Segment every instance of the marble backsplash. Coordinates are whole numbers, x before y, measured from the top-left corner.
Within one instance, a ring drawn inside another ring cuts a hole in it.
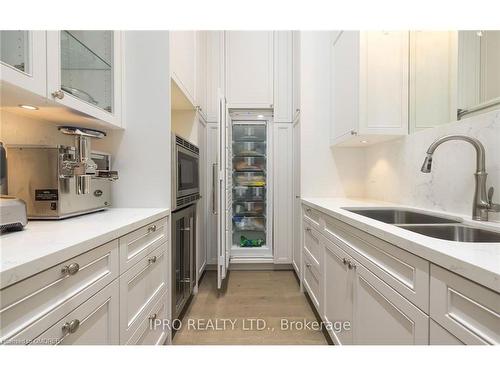
[[[474,147],[462,141],[451,141],[440,145],[434,154],[432,170],[430,174],[421,173],[420,169],[428,147],[436,138],[451,134],[463,134],[478,138],[483,144],[486,151],[486,170],[488,174],[487,187],[491,186],[495,187],[494,202],[500,202],[500,109],[460,121],[419,132],[397,140],[371,146],[365,149],[365,168],[364,194],[366,198],[381,200],[471,216],[474,190],[474,177],[476,158]],[[490,220],[500,222],[500,213],[490,213]]]

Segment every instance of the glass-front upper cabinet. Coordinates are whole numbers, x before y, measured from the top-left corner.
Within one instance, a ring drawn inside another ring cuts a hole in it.
[[[47,78],[48,96],[58,102],[79,111],[116,126],[121,126],[121,33],[117,31],[103,30],[64,30],[47,33],[47,54],[48,67]]]
[[[46,96],[46,31],[13,30],[0,31],[0,66],[1,64],[0,76],[1,80],[42,96]]]

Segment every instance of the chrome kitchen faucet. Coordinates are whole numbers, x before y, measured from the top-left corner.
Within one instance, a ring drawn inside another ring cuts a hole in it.
[[[427,155],[421,168],[422,173],[430,173],[431,171],[433,154],[439,145],[448,141],[455,140],[461,140],[469,143],[476,149],[476,171],[474,175],[475,177],[475,189],[473,201],[473,206],[472,219],[479,221],[488,221],[488,212],[500,212],[500,205],[492,203],[494,188],[491,186],[487,193],[486,186],[487,174],[485,168],[485,149],[481,142],[475,138],[463,135],[450,135],[436,139],[429,147],[427,151]]]

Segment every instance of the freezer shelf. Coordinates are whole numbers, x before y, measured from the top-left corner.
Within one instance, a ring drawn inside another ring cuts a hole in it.
[[[233,245],[244,248],[257,248],[266,246],[266,233],[257,231],[247,231],[233,230]]]
[[[262,124],[238,124],[234,125],[233,132],[233,140],[237,141],[263,142],[266,141],[266,126]]]
[[[233,197],[234,201],[242,202],[264,202],[266,198],[266,191],[265,187],[254,187],[238,186],[233,187]]]
[[[242,231],[256,231],[265,232],[266,228],[266,217],[241,217],[233,216],[233,222],[236,229]]]
[[[251,171],[264,171],[265,173],[266,167],[266,159],[263,157],[243,157],[235,156],[233,159],[233,169],[238,172]]]
[[[266,155],[266,142],[254,142],[234,141],[233,144],[233,150],[234,156],[252,156],[256,157],[260,156],[265,157]]]
[[[233,215],[241,217],[243,216],[250,217],[259,217],[265,216],[265,202],[235,202],[233,205]]]
[[[234,179],[235,185],[253,187],[262,187],[266,186],[266,180],[264,172],[234,172]]]

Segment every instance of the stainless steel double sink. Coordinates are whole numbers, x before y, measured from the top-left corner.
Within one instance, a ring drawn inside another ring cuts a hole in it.
[[[402,228],[417,233],[427,236],[444,240],[460,242],[489,243],[500,243],[500,232],[496,232],[465,225],[461,223],[461,221],[405,209],[377,208],[342,208],[350,212]]]

